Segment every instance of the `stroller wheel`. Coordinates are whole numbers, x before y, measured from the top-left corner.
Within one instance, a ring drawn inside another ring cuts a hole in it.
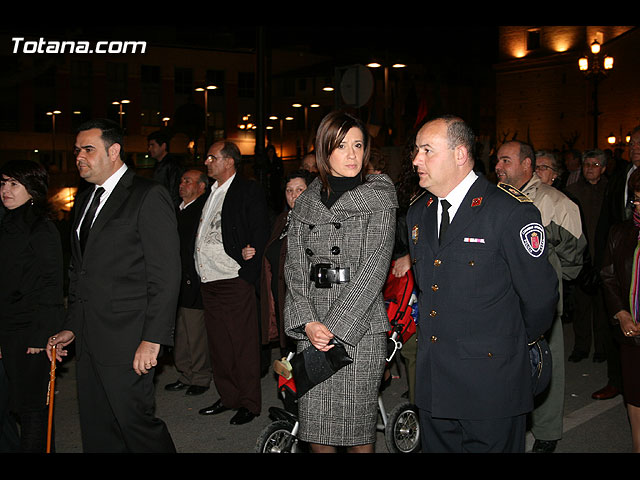
[[[285,420],[280,420],[271,423],[265,427],[258,438],[255,449],[256,453],[298,453],[298,439],[291,433],[293,425]]]
[[[390,453],[412,453],[420,450],[420,428],[417,407],[409,402],[405,402],[395,407],[389,415],[385,430],[385,442]]]

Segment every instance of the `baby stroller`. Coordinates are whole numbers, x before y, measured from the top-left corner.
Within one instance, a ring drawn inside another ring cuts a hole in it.
[[[297,437],[298,427],[297,408],[295,384],[290,363],[293,353],[289,353],[287,357],[274,361],[274,370],[278,375],[278,388],[286,408],[269,407],[269,417],[272,421],[261,432],[257,440],[255,449],[256,453],[295,453],[307,451],[307,445]],[[383,293],[387,307],[387,312],[391,327],[388,333],[387,363],[391,362],[404,343],[415,331],[414,317],[417,305],[413,276],[410,272],[400,279],[390,276]],[[387,449],[392,453],[413,453],[420,449],[420,433],[417,407],[406,400],[397,405],[387,415],[381,391],[378,396],[379,422],[377,426],[378,430],[384,432]]]

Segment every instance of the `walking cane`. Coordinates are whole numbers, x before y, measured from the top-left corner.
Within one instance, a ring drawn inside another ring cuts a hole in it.
[[[53,413],[53,409],[55,389],[55,380],[56,358],[56,346],[53,346],[51,352],[51,358],[50,379],[48,389],[47,400],[47,404],[49,408],[48,415],[47,443],[46,453],[51,453],[51,439],[52,433]]]

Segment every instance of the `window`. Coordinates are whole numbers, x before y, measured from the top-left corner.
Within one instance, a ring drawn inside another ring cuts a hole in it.
[[[238,96],[245,98],[251,98],[255,97],[255,77],[254,73],[240,72],[238,75]]]
[[[527,50],[530,51],[539,49],[541,45],[541,34],[540,29],[532,29],[527,31]]]

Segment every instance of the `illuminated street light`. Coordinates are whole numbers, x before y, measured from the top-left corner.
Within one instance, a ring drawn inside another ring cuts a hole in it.
[[[112,102],[113,105],[119,105],[119,109],[120,127],[123,128],[123,116],[125,113],[123,109],[123,105],[125,104],[129,104],[131,100],[123,99],[121,100]]]
[[[598,109],[598,89],[599,83],[607,77],[609,71],[613,69],[613,65],[614,61],[613,57],[607,55],[602,59],[600,55],[601,49],[601,44],[595,39],[590,46],[591,56],[584,56],[578,60],[579,69],[584,73],[586,79],[593,82],[593,114],[594,118],[593,143],[594,148],[598,149],[598,118],[601,113]]]
[[[195,88],[195,91],[200,92],[204,92],[204,108],[205,114],[204,123],[205,121],[204,127],[205,149],[208,142],[208,118],[209,114],[208,109],[208,90],[214,90],[218,88],[216,85],[208,85],[204,87],[199,87]]]

